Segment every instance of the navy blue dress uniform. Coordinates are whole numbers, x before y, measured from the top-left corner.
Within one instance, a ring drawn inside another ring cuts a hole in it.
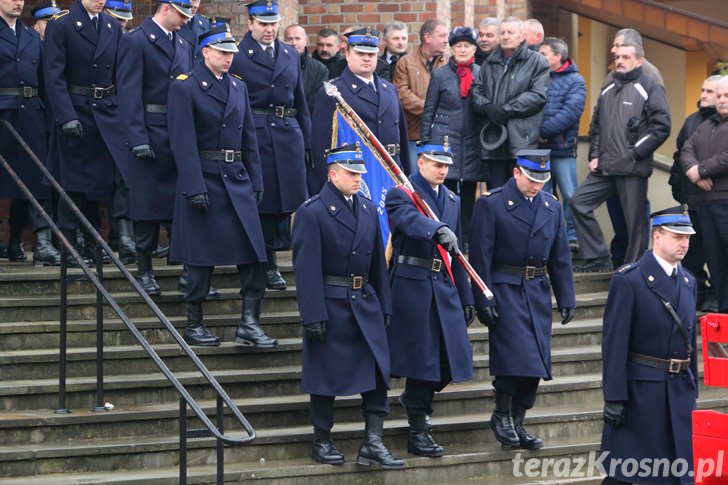
[[[180,75],[168,91],[168,125],[170,145],[177,169],[177,189],[174,209],[170,258],[187,265],[188,273],[186,300],[188,308],[188,325],[184,336],[190,344],[217,345],[220,341],[205,329],[202,323],[202,303],[210,290],[210,278],[215,265],[237,265],[240,276],[243,301],[243,315],[235,339],[236,343],[268,347],[276,345],[277,341],[267,337],[259,327],[260,303],[265,290],[261,263],[265,261],[265,248],[256,208],[257,196],[263,189],[261,166],[245,82],[226,73],[214,74],[206,62],[199,62],[189,75]],[[217,49],[223,52],[237,51],[233,36],[224,28],[215,28],[203,35],[200,40],[203,57],[206,49]]]
[[[45,27],[50,19],[55,15],[61,12],[61,10],[56,4],[55,0],[51,0],[53,1],[41,3],[31,10],[31,15],[33,18],[34,27],[40,35],[42,42],[45,32]]]
[[[369,200],[356,194],[344,194],[334,182],[328,182],[319,194],[306,201],[297,211],[292,233],[293,260],[301,319],[304,327],[302,389],[311,395],[311,419],[315,436],[313,456],[317,461],[334,464],[343,463],[343,457],[335,449],[329,433],[333,425],[333,405],[335,396],[363,394],[363,415],[368,422],[382,420],[389,412],[387,397],[390,369],[385,321],[392,313],[390,292],[376,205]],[[354,173],[365,173],[366,169],[358,145],[348,145],[328,152],[328,162]],[[321,340],[312,335],[311,331],[321,332]]]
[[[495,298],[489,301],[474,286],[475,302],[479,319],[489,327],[489,352],[490,372],[494,379],[496,402],[491,424],[497,438],[504,446],[531,449],[540,448],[543,443],[526,432],[522,426],[526,411],[534,405],[540,379],[551,380],[551,353],[550,344],[552,321],[551,295],[553,291],[565,325],[572,319],[575,302],[572,265],[561,205],[553,195],[540,191],[550,176],[549,150],[522,150],[517,153],[517,174],[504,185],[479,198],[474,209],[470,249],[470,262],[494,294]]]
[[[410,425],[409,452],[425,456],[441,456],[444,450],[431,439],[425,425],[426,417],[432,413],[432,398],[451,381],[459,382],[471,379],[473,375],[472,350],[468,337],[464,307],[472,307],[473,299],[466,273],[460,265],[448,263],[449,256],[434,242],[440,233],[449,227],[453,236],[460,234],[460,199],[442,184],[436,192],[421,174],[422,168],[419,172],[409,177],[415,190],[437,215],[440,221],[430,219],[420,212],[403,188],[394,188],[387,193],[385,204],[391,228],[392,255],[389,267],[390,282],[393,296],[392,322],[388,329],[392,374],[407,378],[404,394],[399,398],[408,413]],[[439,139],[418,148],[422,163],[437,163],[452,164],[449,148]]]
[[[68,13],[55,15],[46,28],[44,60],[44,72],[49,103],[55,120],[51,136],[48,164],[51,171],[76,205],[96,213],[100,194],[110,194],[114,187],[115,163],[113,155],[120,156],[126,149],[119,131],[121,121],[116,93],[116,77],[119,45],[122,35],[120,24],[102,11],[93,19],[79,0],[70,6]],[[59,225],[71,240],[75,241],[75,230],[80,223],[64,202],[58,204]]]
[[[177,172],[169,141],[167,117],[167,100],[169,88],[178,75],[190,72],[193,66],[191,46],[174,32],[166,32],[150,17],[146,17],[140,26],[123,37],[119,66],[119,78],[121,108],[126,124],[127,145],[130,151],[119,165],[125,179],[129,181],[129,214],[134,223],[139,282],[149,294],[157,295],[161,292],[152,272],[152,253],[158,244],[160,226],[162,222],[172,222],[176,190]],[[169,4],[183,15],[190,16],[189,9],[184,6],[187,0],[180,0]]]
[[[192,54],[194,59],[201,59],[199,43],[199,37],[203,34],[210,31],[212,27],[209,19],[198,13],[195,13],[186,24],[180,28],[179,35],[190,45]]]
[[[251,29],[239,43],[240,52],[236,54],[230,72],[240,76],[247,84],[254,119],[259,150],[263,166],[264,196],[259,208],[267,251],[266,282],[268,288],[285,290],[286,284],[277,267],[275,251],[287,248],[290,243],[289,217],[307,197],[305,161],[306,151],[310,149],[311,120],[306,102],[299,56],[294,48],[276,39],[264,49],[262,43],[253,36],[255,22],[275,25],[276,32],[280,21],[277,0],[260,0],[246,5]]]
[[[614,467],[614,473],[609,473],[611,461],[633,459],[640,463],[647,458],[653,463],[667,458],[672,465],[677,459],[684,460],[692,471],[692,412],[695,408],[698,391],[695,306],[697,289],[695,278],[679,264],[674,265],[659,257],[656,250],[647,250],[640,260],[622,267],[615,272],[611,280],[604,316],[602,348],[605,419],[601,449],[610,455],[603,464],[609,476],[607,483],[693,484],[693,480],[687,473],[681,478],[673,476],[645,477],[625,477],[621,466]],[[688,213],[681,206],[652,214],[652,226],[680,234],[694,234]],[[667,308],[668,304],[675,316]]]
[[[0,19],[0,119],[9,122],[26,142],[39,159],[43,161],[47,156],[47,113],[45,108],[42,64],[43,54],[41,38],[35,30],[23,24],[18,17],[13,28],[9,26],[4,19]],[[0,131],[0,152],[32,193],[39,201],[48,201],[50,194],[48,187],[44,185],[42,173],[6,128]],[[50,242],[50,231],[47,224],[32,206],[28,205],[32,229],[36,233],[37,241],[35,252],[35,264],[59,264],[59,256]],[[0,198],[25,199],[24,195],[7,172],[3,169],[0,173]],[[16,248],[15,255],[7,254],[14,260],[26,260],[22,247],[22,224],[12,228],[9,249]],[[20,210],[25,211],[24,200],[17,201]]]
[[[407,128],[397,90],[394,85],[375,74],[373,77],[374,89],[368,86],[347,67],[340,76],[329,81],[336,87],[343,98],[359,116],[377,138],[388,150],[400,167],[408,167],[410,162],[407,147]],[[314,115],[315,122],[312,127],[312,148],[314,172],[320,186],[326,182],[326,163],[322,155],[325,149],[330,148],[335,127],[333,123],[336,106],[334,98],[327,95],[323,86],[316,95]],[[365,49],[378,46],[378,34],[376,30],[368,29],[369,35],[364,35],[368,30],[351,32],[347,43],[353,49]]]

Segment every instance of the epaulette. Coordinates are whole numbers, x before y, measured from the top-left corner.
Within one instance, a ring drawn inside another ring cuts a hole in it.
[[[314,201],[319,199],[320,197],[320,195],[318,194],[313,196],[304,202],[304,205],[308,206],[308,205]]]
[[[63,10],[55,14],[51,17],[51,20],[56,20],[70,13],[70,11],[68,10]]]
[[[136,26],[126,32],[126,34],[130,34],[139,30],[140,28],[140,26]]]
[[[638,267],[638,264],[634,263],[629,263],[620,267],[616,272],[621,274],[626,273]]]
[[[484,191],[482,194],[483,196],[488,197],[492,195],[492,192],[488,191]]]
[[[547,195],[552,197],[554,199],[558,201],[559,200],[557,196],[551,193],[547,192],[541,192]]]
[[[490,196],[501,192],[502,188],[503,187],[496,187],[489,191],[484,192],[484,194],[482,195],[489,196]]]
[[[242,79],[239,75],[232,73],[231,74],[231,75],[240,80],[242,80]]]
[[[188,79],[189,76],[186,74],[179,74],[176,79],[179,80],[184,80]]]

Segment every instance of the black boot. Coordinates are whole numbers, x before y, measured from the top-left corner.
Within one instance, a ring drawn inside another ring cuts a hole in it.
[[[92,263],[96,263],[97,251],[97,247],[99,246],[92,235],[84,233],[83,257],[88,260]],[[102,249],[101,252],[102,264],[111,264],[111,259],[107,253]]]
[[[220,339],[205,328],[202,322],[203,317],[202,304],[200,303],[195,304],[191,303],[186,303],[187,313],[187,323],[183,337],[188,344],[194,346],[220,346]]]
[[[185,265],[183,265],[183,269],[178,282],[178,291],[181,293],[186,294],[188,289],[187,278],[187,269]],[[222,296],[221,292],[218,289],[211,286],[208,292],[206,299],[220,299]]]
[[[152,265],[152,258],[151,254],[139,254],[137,260],[138,272],[136,276],[136,279],[146,293],[151,296],[157,296],[161,295],[161,290],[155,280]]]
[[[360,446],[357,459],[357,463],[361,465],[367,465],[378,464],[384,469],[402,469],[405,465],[404,460],[399,459],[394,457],[386,447],[382,441],[384,417],[370,414],[366,416],[365,435],[364,439]]]
[[[336,465],[342,465],[344,462],[344,456],[336,447],[333,441],[330,437],[330,432],[320,429],[314,428],[314,440],[312,446],[312,458],[313,460],[323,464]]]
[[[272,348],[278,345],[278,341],[267,336],[261,328],[259,323],[261,303],[262,299],[245,297],[243,301],[243,310],[240,324],[236,330],[234,342],[241,345],[248,346],[253,346],[263,348]]]
[[[131,220],[126,218],[118,219],[118,227],[119,235],[118,250],[119,258],[123,264],[128,264],[136,261],[136,255],[135,244],[133,234],[133,225]]]
[[[520,441],[515,429],[511,413],[512,397],[496,390],[495,395],[495,408],[490,420],[490,426],[494,433],[497,440],[505,447],[517,448],[520,447]]]
[[[285,290],[287,285],[281,274],[277,265],[276,254],[274,250],[267,249],[266,251],[267,261],[264,266],[266,286],[268,289]]]
[[[513,402],[512,408],[514,427],[520,442],[520,448],[528,450],[536,450],[543,447],[543,441],[536,437],[530,435],[523,427],[525,416],[527,409]]]
[[[419,456],[432,457],[441,457],[444,453],[444,449],[433,440],[428,431],[425,414],[418,416],[408,416],[409,425],[408,448],[408,452]]]
[[[45,228],[35,232],[36,242],[33,252],[33,260],[35,266],[44,266],[51,265],[56,266],[60,265],[61,260],[61,256],[52,243],[52,236],[50,228]]]
[[[407,397],[405,391],[403,391],[398,398],[400,405],[404,408],[408,415],[410,414],[409,408],[407,402]],[[432,431],[432,426],[431,419],[430,415],[425,415],[426,431],[430,434]]]
[[[83,239],[79,239],[78,233],[76,229],[62,229],[61,231],[67,240],[79,254],[83,260],[85,264],[90,265],[92,264],[92,260],[88,259],[84,255]],[[66,265],[69,267],[76,267],[80,266],[79,264],[69,251],[66,251]]]
[[[9,261],[18,262],[26,261],[27,257],[24,251],[22,237],[22,233],[18,235],[11,234],[7,249],[7,257]]]

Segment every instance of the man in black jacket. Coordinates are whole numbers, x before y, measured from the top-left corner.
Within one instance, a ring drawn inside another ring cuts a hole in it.
[[[615,56],[615,72],[612,81],[603,88],[594,113],[590,130],[589,175],[575,193],[570,203],[578,238],[586,263],[574,270],[581,272],[603,272],[612,270],[612,265],[602,231],[594,215],[594,210],[607,200],[609,196],[616,192],[620,199],[628,229],[628,246],[624,263],[637,261],[644,251],[647,236],[646,203],[648,179],[652,172],[654,151],[668,138],[670,130],[670,115],[664,88],[643,73],[644,51],[641,45],[626,43],[617,49]]]
[[[677,148],[673,156],[674,162],[672,166],[668,183],[671,185],[673,198],[679,203],[688,204],[688,188],[692,183],[683,172],[680,162],[680,153],[685,143],[692,135],[700,124],[716,113],[716,86],[721,77],[720,75],[714,75],[707,78],[702,85],[698,110],[687,117],[677,137],[676,144]],[[712,286],[706,286],[709,278],[704,268],[706,262],[703,248],[702,235],[699,225],[696,208],[690,206],[689,214],[696,232],[692,237],[690,247],[681,264],[693,273],[696,278],[698,286],[698,295],[697,302],[698,308],[704,311],[717,312],[717,303]]]
[[[329,72],[328,80],[334,78],[340,73],[339,64],[345,63],[345,59],[338,49],[339,40],[337,31],[327,28],[325,28],[318,32],[317,38],[316,47],[311,57],[325,65]]]

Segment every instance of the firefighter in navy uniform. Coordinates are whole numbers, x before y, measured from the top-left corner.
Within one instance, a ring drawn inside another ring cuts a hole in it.
[[[506,448],[538,449],[543,446],[542,440],[529,434],[523,427],[526,411],[534,406],[540,379],[552,379],[550,342],[552,323],[552,288],[564,325],[572,321],[575,302],[572,265],[561,205],[555,197],[541,190],[550,177],[550,150],[520,150],[517,155],[513,176],[502,186],[479,198],[474,208],[470,248],[470,262],[494,294],[494,299],[487,301],[474,286],[475,301],[479,320],[489,328],[490,374],[494,376],[495,406],[490,422],[496,438]]]
[[[47,158],[47,113],[44,107],[44,93],[42,65],[43,53],[41,37],[38,32],[19,21],[23,6],[22,2],[3,2],[0,6],[0,118],[11,124],[42,162]],[[34,260],[36,265],[60,264],[60,256],[51,243],[51,232],[47,223],[31,205],[26,203],[24,194],[5,170],[0,170],[0,198],[17,200],[14,204],[22,222],[15,223],[11,214],[11,239],[8,249],[8,257],[12,260],[21,261],[26,259],[22,244],[22,232],[26,213],[29,217],[35,237]],[[49,213],[50,190],[43,183],[43,175],[7,129],[1,129],[0,134],[0,152],[32,193],[45,207]],[[51,9],[59,10],[53,5]]]
[[[174,209],[170,258],[187,265],[188,276],[185,300],[187,307],[187,325],[183,338],[191,345],[219,346],[219,339],[203,326],[202,305],[209,291],[212,272],[215,265],[236,265],[239,273],[243,305],[241,321],[235,333],[235,343],[266,348],[277,346],[277,340],[268,337],[259,326],[260,305],[265,289],[263,270],[265,250],[256,204],[262,199],[263,184],[254,126],[245,83],[228,73],[236,47],[234,39],[225,27],[217,27],[200,36],[201,54],[205,62],[198,62],[189,75],[180,75],[170,88],[168,99],[168,128],[170,145],[177,169],[177,188]]]
[[[167,117],[167,100],[169,88],[177,75],[190,72],[193,68],[191,46],[178,35],[179,29],[191,15],[186,0],[159,0],[153,17],[145,18],[140,27],[127,34],[122,41],[123,48],[120,55],[119,76],[121,110],[126,122],[127,144],[130,150],[121,167],[130,188],[129,212],[134,225],[138,271],[137,280],[149,295],[159,295],[161,291],[155,280],[152,265],[152,253],[158,244],[160,226],[163,221],[171,224],[175,198],[177,172],[170,148]]]
[[[302,389],[311,395],[311,421],[314,428],[313,459],[322,463],[342,464],[344,459],[329,436],[333,423],[333,407],[335,396],[361,393],[363,414],[366,422],[365,438],[359,450],[358,464],[378,464],[384,468],[403,468],[404,462],[393,457],[382,442],[383,420],[388,413],[387,390],[389,386],[389,350],[387,344],[386,325],[392,312],[382,239],[376,207],[371,201],[357,194],[366,168],[358,145],[347,145],[327,152],[330,180],[318,194],[307,201],[297,210],[293,231],[293,257],[299,306],[304,329]]]
[[[240,52],[235,55],[231,72],[241,77],[248,86],[251,107],[255,123],[259,152],[262,163],[265,192],[259,210],[266,246],[267,261],[265,274],[267,287],[273,289],[286,289],[286,283],[279,272],[276,260],[276,251],[286,249],[290,243],[290,233],[288,222],[290,216],[307,198],[305,161],[306,153],[310,148],[311,118],[306,104],[299,55],[294,48],[277,40],[280,18],[277,0],[259,0],[247,4],[249,30],[239,44]]]
[[[61,12],[61,9],[57,7],[55,0],[51,0],[53,1],[41,3],[31,10],[31,14],[33,18],[33,28],[40,34],[41,42],[44,38],[45,32],[45,28],[49,20],[55,15]]]
[[[57,14],[46,26],[44,61],[44,73],[48,99],[54,119],[50,142],[48,165],[54,175],[76,205],[89,214],[98,214],[98,199],[114,190],[116,170],[114,156],[118,157],[128,150],[119,131],[122,121],[119,113],[116,82],[118,50],[122,35],[120,24],[102,11],[104,2],[100,0],[76,0],[65,15]],[[70,241],[76,241],[76,231],[80,223],[68,206],[61,201],[58,208],[59,225]],[[128,242],[120,245],[127,249],[132,234],[130,221],[120,218],[120,235]],[[90,242],[85,254],[95,255],[95,243]],[[115,202],[115,208],[123,212],[123,205]],[[127,257],[120,246],[120,257]],[[99,219],[96,215],[94,223],[99,224]],[[133,244],[130,254],[133,260]],[[69,262],[73,262],[69,253]]]
[[[446,136],[444,139],[432,140],[418,147],[417,173],[409,177],[416,191],[435,213],[440,221],[428,218],[418,210],[406,188],[396,188],[389,191],[386,197],[386,210],[390,221],[393,251],[389,270],[393,299],[392,322],[388,329],[392,375],[406,378],[405,390],[399,399],[407,412],[409,422],[408,451],[419,456],[438,457],[444,455],[444,449],[431,438],[426,418],[432,414],[432,403],[435,393],[440,391],[449,383],[469,380],[473,377],[472,347],[468,338],[467,327],[475,317],[472,295],[465,270],[458,264],[450,264],[450,254],[457,249],[460,230],[460,199],[443,185],[452,159]]]
[[[363,29],[353,31],[348,33],[346,67],[340,76],[329,81],[336,87],[343,98],[358,115],[377,138],[385,147],[400,167],[409,167],[409,153],[407,149],[401,150],[401,146],[407,147],[407,129],[397,90],[389,81],[381,79],[375,72],[379,50],[379,31],[368,27]],[[323,156],[324,150],[331,147],[332,134],[335,129],[333,122],[336,105],[334,98],[327,95],[322,87],[316,95],[312,133],[313,172],[320,187],[326,182],[326,161]]]
[[[604,425],[601,450],[610,453],[604,465],[608,473],[610,461],[634,459],[638,463],[683,460],[689,465],[689,472],[682,476],[622,476],[623,467],[618,466],[615,473],[604,480],[603,485],[616,485],[626,483],[692,485],[692,412],[695,408],[698,389],[698,366],[696,351],[696,327],[695,308],[697,289],[695,278],[679,264],[688,250],[690,235],[695,234],[685,205],[652,213],[652,247],[636,262],[624,266],[615,272],[611,280],[604,315],[602,349],[603,361]]]

